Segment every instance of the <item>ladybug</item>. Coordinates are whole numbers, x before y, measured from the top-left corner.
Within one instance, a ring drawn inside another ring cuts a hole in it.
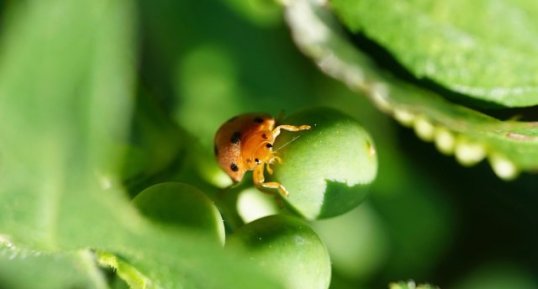
[[[273,145],[275,140],[283,130],[293,132],[307,130],[311,128],[309,125],[302,125],[298,126],[288,125],[280,125],[276,126],[276,119],[267,114],[251,113],[237,116],[232,118],[223,124],[218,130],[215,137],[215,141],[214,152],[220,167],[231,177],[234,182],[240,182],[247,171],[253,171],[253,182],[257,187],[277,189],[283,196],[287,196],[288,192],[283,185],[277,182],[265,182],[264,169],[266,169],[270,175],[274,172],[270,166],[276,162],[283,162],[273,151]]]

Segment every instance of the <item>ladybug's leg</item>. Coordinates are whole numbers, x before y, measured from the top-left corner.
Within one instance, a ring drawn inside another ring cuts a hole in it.
[[[276,161],[281,164],[282,163],[282,159],[279,157],[275,155],[273,155],[271,159],[269,161],[270,165],[271,164],[275,163],[273,162]]]
[[[269,174],[271,175],[273,174],[273,170],[270,165],[272,164],[268,163],[266,165],[266,169]]]
[[[288,196],[288,192],[283,185],[277,182],[265,182],[264,171],[264,166],[262,165],[258,165],[254,170],[253,174],[253,178],[254,184],[258,187],[268,188],[273,189],[278,189],[281,195],[285,197]]]
[[[288,125],[280,125],[275,128],[274,128],[272,132],[273,138],[275,138],[280,134],[281,130],[284,130],[294,132],[305,130],[308,130],[312,127],[309,125],[302,125],[298,126]]]
[[[267,188],[278,189],[278,190],[282,196],[286,197],[290,194],[289,193],[283,185],[277,182],[267,182],[261,184],[262,187]]]
[[[282,163],[282,159],[280,157],[273,155],[269,160],[266,165],[266,169],[269,174],[271,175],[273,174],[273,170],[272,170],[271,166],[276,160],[278,163]]]

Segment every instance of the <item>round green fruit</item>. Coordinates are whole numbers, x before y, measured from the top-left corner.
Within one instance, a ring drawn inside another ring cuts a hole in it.
[[[329,287],[331,276],[331,268],[329,255],[325,246],[314,231],[302,221],[294,217],[279,215],[272,215],[252,222],[240,228],[227,240],[227,247],[242,250],[253,261],[283,284],[289,289],[325,289]]]
[[[274,145],[274,151],[283,160],[282,164],[274,166],[274,180],[285,186],[290,194],[283,198],[292,208],[307,219],[321,219],[342,214],[352,209],[362,202],[367,195],[369,186],[375,179],[377,172],[377,156],[373,141],[369,135],[355,119],[333,109],[325,108],[315,108],[291,115],[280,123],[295,125],[311,125],[311,130],[298,133],[284,133],[278,137]]]
[[[136,196],[133,201],[139,211],[149,219],[159,224],[168,228],[189,229],[199,234],[207,235],[223,244],[225,236],[224,227],[221,215],[216,207],[210,199],[203,193],[193,186],[181,183],[162,183],[149,187]]]

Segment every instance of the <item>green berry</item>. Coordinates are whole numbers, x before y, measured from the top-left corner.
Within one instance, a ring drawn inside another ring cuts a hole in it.
[[[342,214],[352,209],[362,202],[367,194],[369,186],[376,177],[377,169],[377,156],[373,142],[369,135],[356,120],[335,110],[327,108],[316,108],[292,115],[280,122],[285,124],[298,125],[306,124],[311,126],[310,130],[293,134],[284,132],[277,139],[274,146],[277,155],[282,159],[283,163],[274,167],[274,179],[286,187],[289,193],[284,199],[291,207],[307,219],[317,219],[330,217]]]
[[[179,228],[183,229],[187,228],[199,233],[207,235],[223,244],[225,236],[224,231],[224,227],[221,216],[219,212],[213,203],[206,195],[196,188],[186,184],[169,182],[171,183],[161,183],[147,188],[134,198],[133,202],[142,214],[151,220],[159,224],[168,228]]]
[[[259,219],[240,228],[227,241],[227,248],[242,249],[250,259],[259,265],[261,269],[272,275],[289,289],[325,289],[329,287],[331,275],[331,268],[329,256],[325,246],[317,235],[310,227],[300,220],[294,217],[279,215],[273,215]]]

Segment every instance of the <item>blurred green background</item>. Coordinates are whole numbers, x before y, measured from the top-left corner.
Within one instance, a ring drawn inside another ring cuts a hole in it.
[[[514,182],[501,182],[484,163],[472,168],[462,168],[453,159],[442,155],[431,145],[419,141],[411,130],[400,126],[388,116],[379,111],[363,96],[351,92],[342,84],[326,76],[295,47],[284,21],[282,8],[270,0],[165,0],[141,1],[137,3],[137,36],[136,104],[132,127],[132,143],[124,172],[125,182],[132,195],[151,184],[167,180],[186,181],[208,191],[216,190],[211,186],[222,182],[212,155],[213,136],[220,124],[234,115],[252,111],[261,111],[273,114],[288,113],[314,106],[334,107],[357,118],[371,134],[376,144],[379,158],[378,177],[366,202],[347,214],[333,219],[313,222],[313,226],[329,248],[333,264],[332,288],[386,288],[391,281],[413,279],[419,282],[428,282],[450,289],[538,289],[538,177],[526,173]],[[11,288],[9,276],[19,271],[36,278],[41,274],[47,274],[46,267],[30,270],[4,252],[0,264],[0,288]],[[151,157],[139,156],[149,149],[154,153]],[[3,11],[13,1],[1,1]],[[60,257],[53,262],[65,262]]]

